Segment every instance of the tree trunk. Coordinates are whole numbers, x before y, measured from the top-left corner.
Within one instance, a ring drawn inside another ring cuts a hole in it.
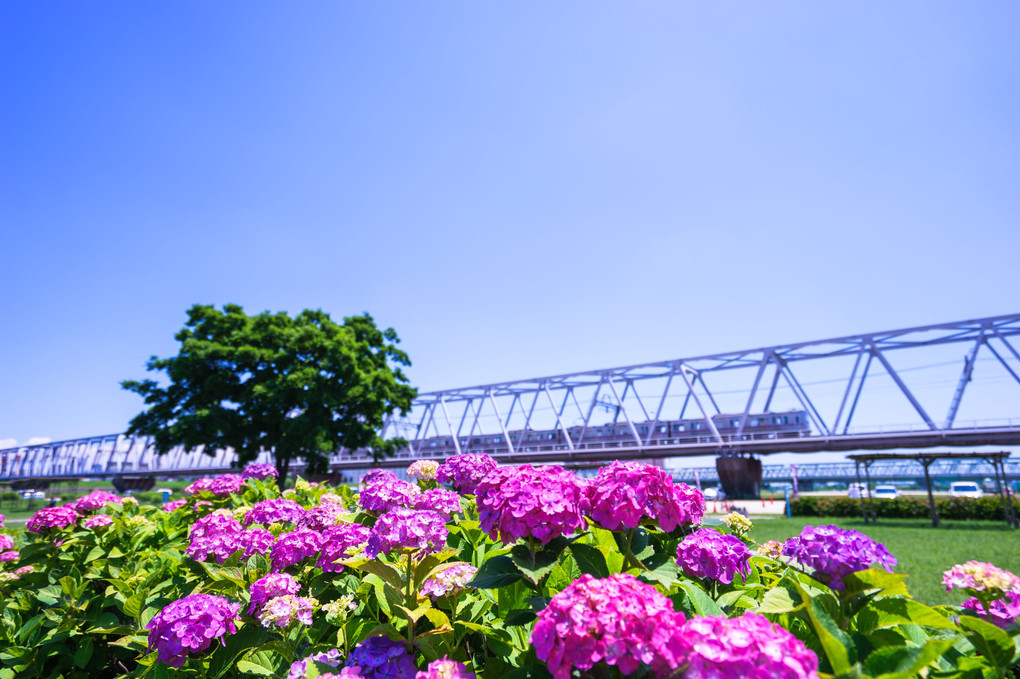
[[[291,462],[290,457],[276,457],[277,481],[278,487],[281,493],[282,493],[285,488],[286,479],[288,475]]]

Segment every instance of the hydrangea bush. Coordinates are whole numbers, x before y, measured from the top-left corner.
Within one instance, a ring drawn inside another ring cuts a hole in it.
[[[24,526],[0,529],[0,678],[172,677],[275,677],[291,679],[516,679],[774,677],[794,679],[948,677],[1005,677],[1019,658],[1020,578],[991,564],[971,562],[947,570],[942,583],[970,597],[960,607],[928,607],[912,599],[888,549],[859,533],[822,525],[782,543],[754,544],[747,519],[732,514],[720,525],[705,525],[702,495],[645,463],[612,462],[588,482],[561,467],[499,467],[490,457],[467,454],[443,462],[412,465],[414,484],[378,469],[354,489],[304,481],[281,493],[270,465],[193,482],[185,497],[157,508],[98,491],[65,506],[40,509]]]

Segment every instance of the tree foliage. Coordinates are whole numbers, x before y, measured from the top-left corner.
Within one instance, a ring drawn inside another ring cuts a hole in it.
[[[329,455],[341,449],[368,449],[376,462],[405,443],[399,439],[383,440],[379,434],[386,417],[397,411],[405,415],[417,393],[399,367],[411,365],[407,354],[395,346],[400,342],[394,329],[379,330],[370,314],[346,317],[340,326],[321,310],[305,310],[292,318],[285,313],[245,314],[241,306],[228,304],[221,311],[210,305],[194,305],[188,312],[188,321],[175,337],[181,344],[178,355],[167,358],[150,357],[147,370],[167,373],[167,387],[152,380],[122,382],[122,387],[143,396],[147,409],[131,420],[127,434],[152,435],[157,453],[164,454],[179,444],[192,451],[203,445],[208,452],[231,447],[242,464],[254,460],[261,451],[273,451],[282,482],[292,461],[303,459],[310,473],[326,472]]]

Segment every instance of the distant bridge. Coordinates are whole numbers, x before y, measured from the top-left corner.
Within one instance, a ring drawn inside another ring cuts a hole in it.
[[[710,455],[729,456],[909,448],[996,446],[1020,445],[1020,355],[1013,344],[1020,333],[1020,314],[1014,314],[576,373],[425,393],[417,398],[408,417],[387,420],[382,437],[403,436],[411,444],[383,466],[402,466],[417,458],[442,459],[454,453],[484,452],[507,464],[523,462],[593,464],[614,459],[650,459]],[[0,450],[0,482],[90,477],[198,475],[230,470],[235,460],[230,450],[188,452],[178,447],[162,458],[155,455],[149,438],[111,435]],[[794,436],[755,433],[751,422],[762,414],[801,412],[808,424]],[[961,421],[957,416],[965,395],[979,388],[986,392],[983,399],[1005,409],[994,418]],[[951,387],[925,406],[916,375],[928,375],[935,368]],[[330,458],[333,470],[362,470],[372,463],[365,451],[342,451]],[[662,424],[693,419],[705,425],[682,436],[660,435]],[[997,370],[994,387],[1007,390],[989,394],[989,380],[974,380],[979,362]],[[597,440],[590,433],[601,426],[625,433],[610,440]],[[944,417],[936,418],[930,406],[935,399],[949,404]],[[859,414],[869,404],[879,411],[864,422]],[[819,393],[823,388],[838,387],[832,396]],[[271,453],[264,453],[259,461],[270,462]]]

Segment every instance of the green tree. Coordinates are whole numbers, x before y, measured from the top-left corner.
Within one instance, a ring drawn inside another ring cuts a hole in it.
[[[292,318],[285,313],[246,315],[241,306],[227,304],[221,312],[211,305],[194,305],[188,312],[188,321],[174,338],[181,343],[178,355],[168,358],[151,357],[147,364],[148,371],[165,371],[169,383],[165,387],[152,380],[122,382],[122,387],[143,396],[147,409],[132,419],[127,434],[151,435],[158,455],[180,444],[190,451],[205,445],[207,450],[233,448],[241,464],[253,461],[261,451],[273,451],[281,485],[293,461],[304,459],[308,473],[327,472],[329,455],[341,449],[367,449],[376,463],[406,443],[401,439],[384,440],[378,435],[386,417],[397,411],[405,415],[417,393],[399,367],[411,365],[407,354],[395,346],[400,342],[394,329],[379,330],[370,314],[346,317],[340,326],[321,310],[305,310]]]

